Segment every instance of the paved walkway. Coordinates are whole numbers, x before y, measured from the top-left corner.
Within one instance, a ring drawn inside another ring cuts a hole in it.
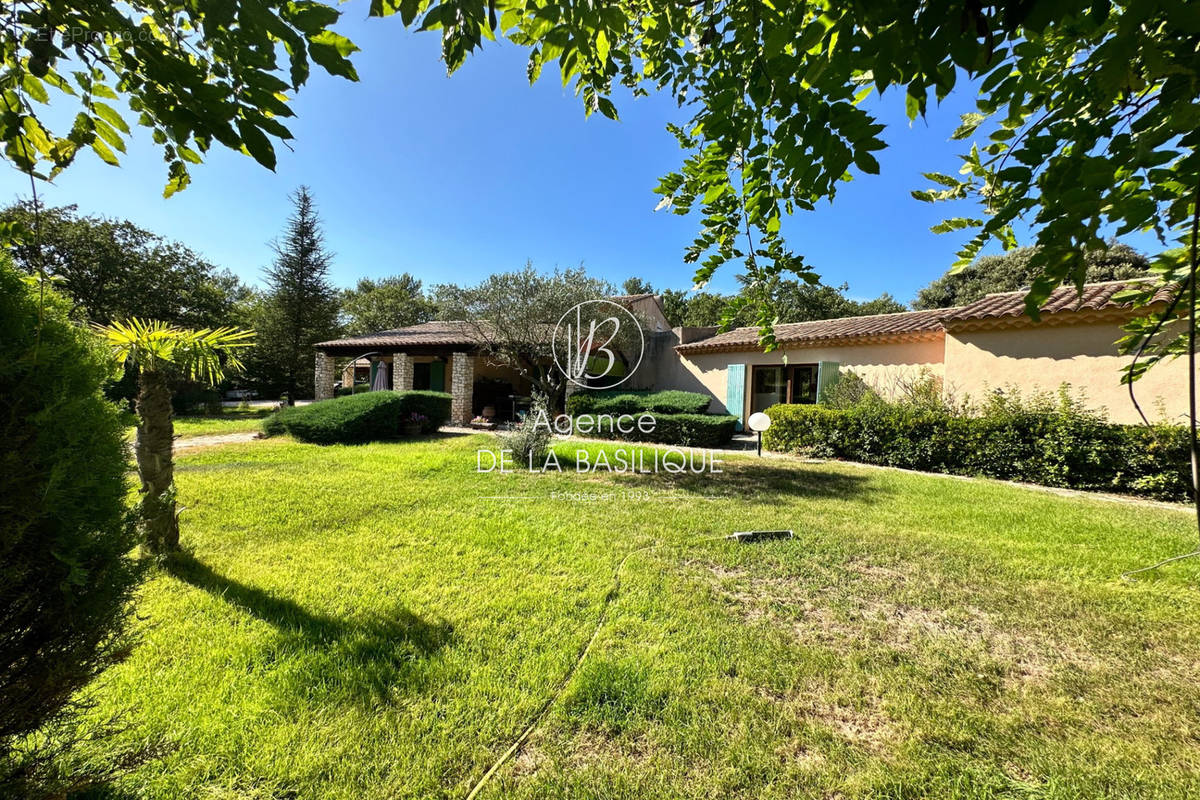
[[[255,430],[235,433],[201,435],[174,439],[174,451],[199,448],[209,446],[248,442],[260,438],[260,434]]]

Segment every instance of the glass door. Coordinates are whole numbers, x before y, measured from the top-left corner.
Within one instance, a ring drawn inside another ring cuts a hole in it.
[[[788,402],[798,404],[813,404],[817,402],[818,375],[818,365],[800,365],[791,368],[790,395]]]
[[[786,368],[779,366],[753,366],[751,408],[752,413],[762,411],[773,405],[787,402],[787,381]]]
[[[760,412],[773,405],[782,403],[801,404],[814,404],[817,400],[818,376],[818,366],[814,364],[792,366],[753,366],[752,380],[751,413]]]

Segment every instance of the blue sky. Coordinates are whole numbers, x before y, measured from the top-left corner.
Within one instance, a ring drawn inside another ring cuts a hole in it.
[[[313,188],[335,258],[331,276],[338,285],[350,285],[358,278],[410,272],[426,283],[471,283],[493,272],[518,268],[530,259],[540,268],[582,265],[617,284],[632,275],[647,279],[657,288],[690,289],[692,270],[681,257],[695,230],[695,220],[654,210],[657,178],[678,166],[681,153],[663,126],[684,117],[665,97],[620,101],[621,122],[584,117],[580,102],[550,71],[532,88],[526,80],[524,51],[493,43],[451,78],[445,75],[436,34],[408,34],[396,19],[365,19],[365,3],[347,3],[340,29],[363,49],[354,56],[361,82],[351,83],[316,72],[294,101],[293,152],[281,149],[274,174],[241,154],[214,149],[205,164],[194,167],[189,189],[164,201],[165,164],[140,130],[120,168],[112,168],[87,152],[51,186],[39,187],[44,201],[52,205],[77,204],[84,213],[126,218],[161,235],[179,240],[254,284],[270,259],[269,241],[280,232],[289,210],[288,193],[302,182]],[[908,191],[924,186],[921,171],[956,171],[964,144],[947,139],[973,98],[960,94],[911,126],[903,114],[903,97],[898,93],[870,100],[888,127],[879,176],[864,176],[844,185],[834,203],[784,221],[790,246],[833,284],[849,283],[851,296],[862,298],[888,291],[904,302],[947,269],[963,237],[928,232],[950,209],[917,202]],[[29,194],[28,179],[11,169],[0,174],[0,202]],[[728,267],[709,288],[731,290],[736,270]],[[1128,241],[1152,252],[1158,249],[1144,236]]]

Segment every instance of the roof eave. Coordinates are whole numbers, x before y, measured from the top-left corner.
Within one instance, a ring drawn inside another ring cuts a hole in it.
[[[935,340],[942,337],[946,331],[940,329],[883,334],[813,337],[789,340],[777,340],[777,349],[811,348],[828,345],[837,347],[878,344],[900,344]],[[681,355],[687,355],[730,352],[763,352],[761,346],[755,343],[739,343],[706,345],[702,342],[675,346],[675,351]]]

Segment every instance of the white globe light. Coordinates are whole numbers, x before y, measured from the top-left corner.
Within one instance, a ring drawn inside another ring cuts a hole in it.
[[[748,426],[752,431],[759,432],[765,431],[770,427],[771,421],[767,414],[760,412],[751,414],[748,420]]]

